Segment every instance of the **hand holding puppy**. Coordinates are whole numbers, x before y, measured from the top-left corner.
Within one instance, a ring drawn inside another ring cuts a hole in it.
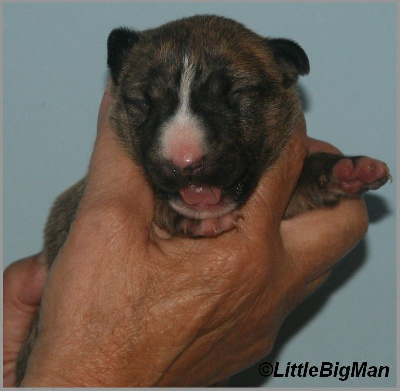
[[[42,297],[38,339],[34,347],[22,386],[148,386],[209,385],[230,376],[260,359],[271,350],[277,333],[286,316],[324,281],[334,263],[358,242],[367,229],[367,216],[363,202],[357,198],[346,199],[332,209],[316,210],[282,222],[282,217],[301,170],[307,147],[305,124],[301,124],[274,168],[264,175],[255,192],[241,210],[243,216],[236,229],[214,238],[196,240],[177,237],[166,241],[155,235],[152,224],[154,204],[151,191],[142,173],[122,151],[107,121],[109,94],[107,90],[100,110],[97,141],[91,162],[88,184],[67,240],[49,273]],[[311,149],[335,151],[327,145],[312,141]]]

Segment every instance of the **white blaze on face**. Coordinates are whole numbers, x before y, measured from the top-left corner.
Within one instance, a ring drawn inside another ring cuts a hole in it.
[[[195,74],[195,68],[190,64],[187,56],[184,57],[184,66],[180,82],[179,99],[179,105],[177,110],[173,116],[163,125],[161,140],[162,153],[165,158],[177,166],[183,168],[193,163],[200,161],[204,155],[204,132],[198,119],[191,111],[190,106],[190,96],[192,84]]]

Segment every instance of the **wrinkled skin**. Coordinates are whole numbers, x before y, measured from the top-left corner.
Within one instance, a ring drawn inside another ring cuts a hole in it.
[[[258,361],[271,350],[279,328],[287,315],[325,280],[334,264],[362,238],[368,226],[364,202],[357,197],[345,199],[334,207],[311,211],[282,222],[282,216],[298,178],[307,149],[337,152],[333,147],[306,138],[304,121],[299,127],[275,166],[262,178],[255,192],[241,209],[243,217],[235,229],[217,237],[196,240],[178,237],[168,240],[157,237],[152,224],[154,203],[152,193],[141,171],[121,149],[107,121],[108,94],[105,94],[99,115],[98,134],[89,172],[89,182],[67,240],[50,270],[41,301],[39,332],[22,386],[160,386],[209,385],[226,378]],[[43,284],[43,268],[36,264],[40,278],[21,285],[21,276],[29,276],[25,269],[35,261],[29,260],[9,266],[4,275],[4,335],[5,385],[13,385],[13,362],[32,315],[37,306]],[[23,304],[25,289],[35,291],[31,301]]]

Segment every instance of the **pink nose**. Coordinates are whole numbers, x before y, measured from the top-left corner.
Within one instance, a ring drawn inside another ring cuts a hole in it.
[[[201,146],[197,143],[177,143],[172,146],[169,152],[168,157],[171,162],[176,166],[182,169],[200,162],[203,158],[203,152]]]

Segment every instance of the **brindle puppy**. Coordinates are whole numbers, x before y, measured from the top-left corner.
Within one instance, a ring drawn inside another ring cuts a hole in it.
[[[290,40],[265,38],[258,35],[232,20],[215,16],[197,16],[172,22],[157,28],[139,32],[122,28],[112,31],[108,40],[108,63],[113,80],[111,122],[121,143],[134,162],[142,166],[154,191],[156,202],[155,225],[171,235],[214,236],[235,227],[238,214],[236,210],[252,193],[262,173],[269,168],[282,151],[299,121],[301,106],[295,86],[298,76],[309,73],[308,58],[300,46]],[[306,210],[336,203],[342,196],[358,194],[382,186],[390,177],[388,168],[384,163],[365,157],[346,157],[324,153],[317,153],[307,157],[301,177],[284,217],[287,218]],[[50,267],[64,241],[85,188],[85,178],[56,199],[46,226],[44,250]],[[37,331],[37,319],[20,356],[17,373],[17,384],[21,382]]]

